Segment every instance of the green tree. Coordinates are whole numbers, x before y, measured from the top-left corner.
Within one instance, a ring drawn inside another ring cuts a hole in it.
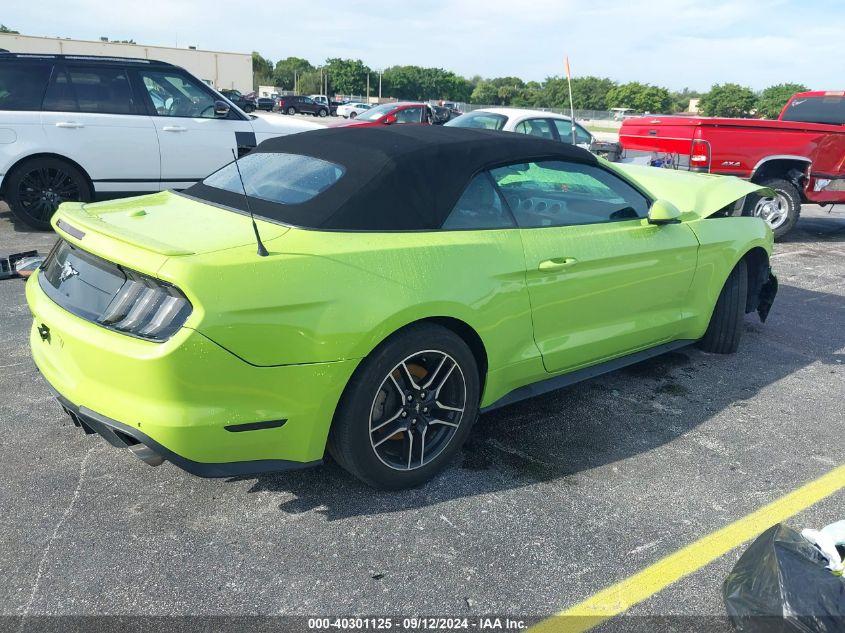
[[[308,60],[297,57],[289,57],[277,62],[272,73],[272,84],[284,90],[294,90],[294,82],[295,78],[315,70],[313,66]],[[312,93],[317,92],[314,90],[305,90],[300,86],[296,86],[301,94],[305,92]],[[319,73],[317,73],[317,79],[313,82],[315,86],[319,87]]]
[[[318,94],[322,93],[321,80],[321,75],[319,71],[315,70],[308,70],[310,71],[305,71],[300,75],[298,75],[297,90],[300,94]],[[293,79],[291,76],[291,88]]]
[[[498,104],[498,99],[499,89],[490,80],[483,80],[478,82],[471,94],[470,100],[473,103],[485,105],[494,105]]]
[[[583,110],[607,110],[607,93],[617,85],[611,79],[592,76],[585,76],[572,78],[572,94],[575,108]],[[541,103],[536,104],[546,107],[569,108],[569,92],[568,83],[565,77],[556,77],[548,77],[543,86]]]
[[[637,111],[644,112],[668,112],[671,108],[672,100],[668,90],[664,88],[638,82],[631,82],[613,87],[607,92],[606,103],[607,108],[619,107],[624,108],[632,108]]]
[[[785,83],[768,87],[761,92],[756,104],[757,115],[771,119],[776,119],[786,103],[793,94],[808,91],[807,87],[801,84],[791,83]]]
[[[708,93],[702,96],[699,106],[702,113],[706,116],[737,117],[748,117],[755,106],[757,99],[753,91],[749,88],[734,83],[714,84]]]
[[[671,108],[672,112],[688,112],[690,100],[693,99],[701,98],[702,94],[697,91],[689,89],[685,87],[682,91],[672,91],[671,96],[672,101]]]
[[[19,34],[19,31],[10,29],[10,28],[3,24],[0,24],[0,33],[15,34]]]
[[[514,98],[511,104],[518,107],[536,107],[541,106],[543,85],[541,83],[534,81],[528,81],[525,85],[524,89]]]
[[[360,95],[365,93],[366,89],[367,75],[372,71],[360,60],[332,58],[326,60],[325,68],[328,73],[330,86],[332,92],[350,95]]]
[[[485,105],[510,105],[514,102],[520,102],[525,101],[526,85],[524,81],[517,77],[499,77],[497,78],[480,80],[475,86],[470,96],[470,100],[474,103]]]
[[[252,56],[253,88],[257,89],[258,85],[266,85],[272,82],[272,75],[273,65],[271,60],[263,57],[260,53],[253,51]]]
[[[472,85],[470,81],[451,72],[437,68],[425,68],[417,66],[393,66],[385,69],[382,78],[382,95],[411,100],[444,99],[459,101],[468,101],[472,91]]]

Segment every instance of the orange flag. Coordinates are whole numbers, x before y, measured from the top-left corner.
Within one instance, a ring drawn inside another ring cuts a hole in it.
[[[566,74],[567,78],[571,80],[571,74],[568,56],[566,56],[565,60]]]

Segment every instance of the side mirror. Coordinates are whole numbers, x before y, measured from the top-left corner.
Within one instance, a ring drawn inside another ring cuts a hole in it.
[[[666,200],[658,199],[652,205],[648,212],[648,223],[656,225],[661,225],[679,223],[681,214],[680,210],[673,204]]]
[[[221,100],[217,100],[214,104],[214,112],[216,117],[221,118],[228,116],[230,109],[229,104]]]
[[[397,122],[397,118],[396,116],[392,114],[388,114],[383,118],[382,123],[386,125],[390,125],[395,123]]]

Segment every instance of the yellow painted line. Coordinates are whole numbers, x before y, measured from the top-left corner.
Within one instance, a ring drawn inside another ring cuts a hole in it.
[[[652,596],[668,586],[714,561],[733,549],[754,538],[773,525],[787,519],[817,503],[845,487],[845,464],[810,482],[752,513],[706,536],[631,576],[611,586],[541,622],[531,629],[532,633],[579,633],[591,629]]]

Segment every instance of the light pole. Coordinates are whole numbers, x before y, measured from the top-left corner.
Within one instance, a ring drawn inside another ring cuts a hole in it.
[[[381,102],[382,96],[382,78],[383,70],[380,69],[378,72],[379,72],[379,83],[378,94],[379,102]]]
[[[367,103],[369,104],[370,96],[370,72],[368,71],[367,73],[366,90]]]

